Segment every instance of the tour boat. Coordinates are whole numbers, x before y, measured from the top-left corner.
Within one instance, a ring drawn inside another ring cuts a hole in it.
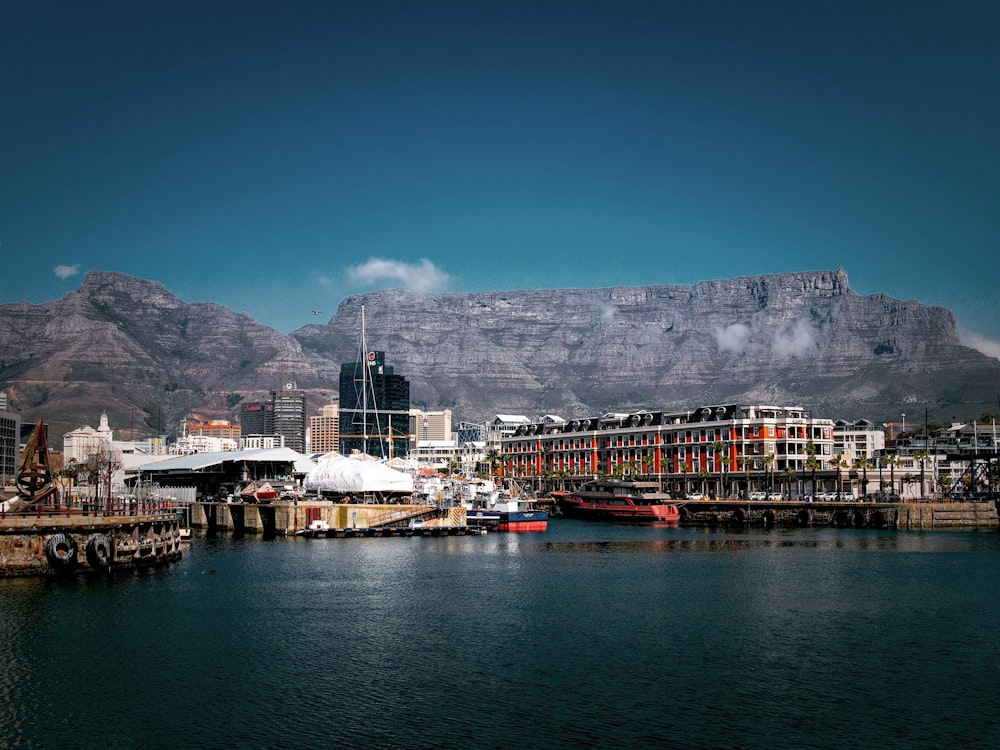
[[[635,523],[674,523],[680,521],[679,507],[673,503],[670,495],[659,490],[657,483],[633,481],[611,478],[600,478],[584,484],[576,491],[559,491],[551,493],[561,514],[566,517],[590,520]]]

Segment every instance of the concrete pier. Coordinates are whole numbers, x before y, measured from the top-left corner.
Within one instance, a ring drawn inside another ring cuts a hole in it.
[[[682,524],[709,524],[812,526],[826,525],[844,528],[892,528],[914,530],[924,530],[958,528],[1000,528],[997,506],[992,502],[925,502],[903,503],[774,501],[715,500],[711,501],[689,501],[680,507]]]
[[[324,522],[331,529],[348,531],[348,537],[358,530],[398,528],[418,526],[423,529],[458,529],[466,527],[465,509],[461,507],[441,508],[433,504],[339,504],[328,501],[317,500],[292,502],[282,501],[268,504],[203,502],[191,503],[191,527],[198,529],[210,529],[240,533],[290,536],[306,530],[313,522]]]
[[[8,515],[0,520],[0,577],[86,573],[99,573],[163,565],[180,559],[182,543],[179,518],[175,513],[129,516],[87,516],[63,511],[57,514]]]

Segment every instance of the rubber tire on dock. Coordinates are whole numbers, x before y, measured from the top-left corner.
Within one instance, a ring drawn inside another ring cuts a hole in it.
[[[85,553],[87,561],[91,568],[98,571],[105,572],[111,568],[112,560],[112,553],[111,540],[105,535],[101,534],[97,534],[90,537],[85,548]]]
[[[733,523],[744,524],[749,521],[749,515],[746,509],[739,507],[733,510],[731,519],[732,518]]]
[[[798,512],[797,517],[798,524],[801,526],[810,526],[813,521],[813,512],[807,508],[803,508]]]
[[[44,548],[45,555],[50,567],[61,572],[69,572],[75,569],[77,565],[77,544],[71,536],[61,533],[50,536],[46,541]]]
[[[777,518],[777,514],[775,510],[769,508],[764,511],[762,518],[765,526],[772,526],[776,524]]]

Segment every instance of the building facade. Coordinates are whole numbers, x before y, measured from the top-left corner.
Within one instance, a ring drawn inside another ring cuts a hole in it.
[[[411,444],[430,441],[448,441],[452,439],[452,410],[428,411],[417,409],[410,409],[410,426]]]
[[[410,429],[410,403],[409,382],[405,377],[394,373],[392,367],[385,364],[385,352],[369,351],[364,362],[342,363],[339,382],[340,414],[340,453],[347,454],[356,451],[379,457],[404,457],[408,454]]]
[[[241,404],[240,417],[241,435],[274,435],[274,407],[273,400],[269,401],[254,401]]]
[[[306,453],[306,429],[307,425],[306,404],[306,392],[297,389],[294,383],[289,382],[285,384],[282,390],[272,392],[273,414],[273,434],[283,437],[285,446],[300,453]]]
[[[517,478],[575,483],[600,475],[632,476],[663,481],[664,487],[677,495],[688,493],[690,487],[704,487],[724,495],[740,495],[767,487],[791,486],[817,475],[819,480],[828,475],[833,448],[833,420],[808,417],[801,407],[732,404],[702,407],[691,411],[615,413],[567,422],[551,416],[517,427],[512,435],[500,439],[500,474]],[[516,420],[504,419],[508,425]]]
[[[333,402],[322,407],[320,416],[309,417],[309,452],[322,454],[339,451],[340,447],[339,408],[339,403]]]
[[[20,443],[21,424],[20,415],[7,410],[6,394],[2,394],[3,398],[0,407],[0,481],[11,482],[16,479],[20,457]]]

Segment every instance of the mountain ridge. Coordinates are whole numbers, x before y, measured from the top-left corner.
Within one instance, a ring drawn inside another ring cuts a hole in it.
[[[961,344],[951,310],[878,294],[858,296],[842,269],[740,277],[693,284],[418,295],[396,289],[347,296],[326,324],[310,324],[286,335],[215,303],[184,303],[161,284],[114,272],[91,271],[77,291],[41,306],[20,302],[0,305],[0,382],[26,421],[43,417],[59,432],[95,422],[106,410],[114,428],[141,435],[172,431],[185,415],[236,419],[239,399],[250,400],[291,381],[309,394],[309,413],[314,413],[336,393],[340,366],[359,355],[361,306],[365,307],[369,349],[385,350],[387,363],[410,380],[412,402],[452,409],[457,420],[482,421],[497,413],[558,413],[568,417],[634,409],[684,408],[733,401],[800,405],[829,417],[890,419],[906,405],[924,406],[942,420],[982,412],[981,403],[992,403],[1000,378],[1000,362]]]

